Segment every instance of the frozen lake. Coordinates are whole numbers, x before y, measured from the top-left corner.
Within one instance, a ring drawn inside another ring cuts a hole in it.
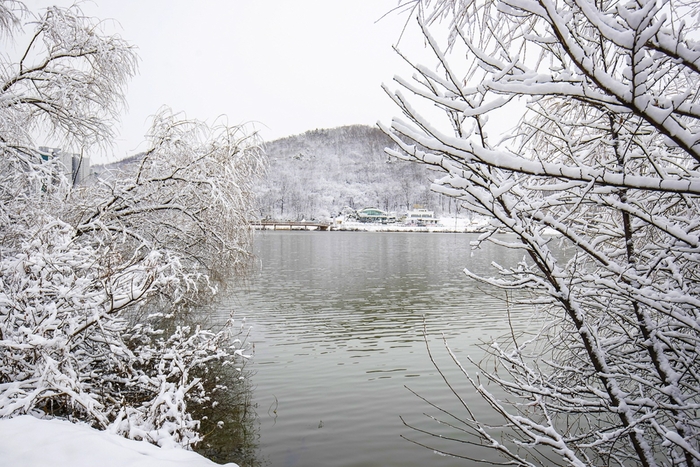
[[[434,356],[476,413],[489,414],[483,402],[471,394],[469,385],[459,374],[442,344],[442,332],[456,355],[480,359],[479,343],[509,332],[504,293],[471,281],[461,272],[465,266],[476,272],[491,272],[490,263],[514,264],[524,253],[486,245],[472,255],[469,243],[477,238],[473,234],[332,232],[257,232],[255,247],[260,267],[245,290],[235,290],[229,302],[239,320],[242,316],[252,328],[249,342],[254,346],[254,359],[249,366],[253,406],[257,414],[255,442],[259,452],[251,465],[290,466],[434,466],[441,467],[470,465],[463,460],[441,456],[405,440],[403,436],[460,454],[482,458],[490,453],[469,446],[435,439],[405,427],[400,417],[421,428],[460,437],[454,430],[441,428],[423,414],[436,415],[440,413],[412,394],[408,387],[442,407],[465,414],[429,360],[423,335],[424,322]],[[531,317],[529,309],[510,309],[516,327],[526,327]]]

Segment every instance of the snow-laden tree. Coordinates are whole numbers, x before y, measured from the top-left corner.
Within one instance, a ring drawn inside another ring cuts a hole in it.
[[[504,418],[511,443],[468,410],[450,420],[505,456],[510,465],[539,465],[538,450],[560,456],[563,465],[700,466],[700,203],[700,68],[699,3],[691,0],[420,0],[405,4],[416,12],[422,35],[438,66],[414,64],[413,79],[396,78],[396,90],[386,89],[404,114],[384,128],[402,149],[391,154],[437,167],[445,175],[435,181],[434,189],[458,199],[465,208],[491,217],[491,229],[479,241],[497,241],[491,234],[500,230],[514,235],[503,246],[523,250],[524,258],[519,265],[501,267],[494,278],[468,276],[500,287],[526,292],[548,324],[536,338],[491,346],[489,350],[500,366],[482,367],[480,374],[463,371],[475,390]],[[496,140],[504,115],[520,111],[523,117],[501,140]],[[484,377],[510,394],[505,398],[487,389]],[[453,453],[469,457],[467,449]]]
[[[181,120],[166,109],[156,115],[149,138],[150,148],[124,169],[74,189],[57,160],[45,160],[36,148],[35,138],[48,136],[73,151],[86,153],[111,142],[113,124],[123,103],[123,87],[136,69],[134,49],[120,38],[103,33],[101,23],[83,16],[79,8],[50,8],[35,17],[20,2],[0,1],[0,37],[5,41],[0,58],[0,418],[30,413],[67,417],[161,445],[176,444],[188,447],[202,438],[191,412],[193,403],[206,403],[210,396],[203,378],[213,360],[219,365],[240,364],[244,350],[231,321],[214,333],[178,318],[187,307],[205,303],[225,280],[244,269],[250,255],[252,199],[251,185],[261,169],[259,142],[241,127],[209,126],[197,121]]]
[[[45,193],[53,194],[62,189],[60,177],[54,175],[56,160],[44,165],[36,150],[35,136],[51,135],[62,146],[79,152],[92,146],[108,143],[113,136],[113,124],[124,104],[123,97],[124,86],[134,73],[137,59],[132,47],[119,37],[100,35],[100,24],[83,16],[79,8],[63,9],[54,7],[47,9],[41,17],[34,17],[21,2],[6,0],[0,2],[0,39],[3,43],[0,59],[0,139],[2,184],[0,188],[0,199],[4,207],[0,212],[0,230],[4,244],[11,239],[11,230],[23,230],[35,217],[24,205],[38,203],[48,211],[55,210],[47,205],[60,199],[60,195],[27,200],[40,186]],[[25,34],[23,24],[26,20],[32,31]]]

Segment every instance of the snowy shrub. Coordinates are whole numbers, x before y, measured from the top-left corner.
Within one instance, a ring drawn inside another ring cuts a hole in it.
[[[513,338],[488,348],[493,358],[477,375],[464,371],[467,381],[503,419],[509,442],[468,410],[459,427],[505,456],[510,465],[545,465],[549,454],[565,465],[700,466],[700,362],[700,214],[700,45],[698,37],[700,5],[697,1],[538,0],[412,1],[425,41],[439,66],[416,66],[413,80],[397,78],[398,91],[388,91],[405,116],[383,128],[402,149],[391,154],[433,166],[444,174],[432,187],[459,200],[465,208],[492,218],[490,230],[476,242],[491,241],[524,252],[521,264],[496,268],[496,277],[481,277],[467,270],[468,277],[528,295],[547,325],[533,340]],[[500,120],[514,113],[524,116],[512,129],[499,128]],[[508,395],[501,398],[484,383],[489,380]],[[444,111],[438,119],[417,100]],[[495,237],[496,232],[509,232],[511,237]]]
[[[153,346],[146,346],[137,350],[136,354],[151,357],[138,366],[148,369],[139,377],[140,391],[149,393],[151,398],[138,407],[131,405],[122,408],[109,428],[114,432],[121,434],[128,438],[145,440],[161,446],[182,446],[189,447],[202,440],[199,430],[199,422],[192,419],[190,404],[200,404],[210,401],[211,394],[207,392],[201,378],[197,377],[192,373],[207,373],[208,366],[214,361],[227,362],[248,358],[240,349],[241,342],[230,335],[233,322],[229,321],[224,331],[214,334],[197,329],[178,326],[168,339],[158,339]]]
[[[182,271],[179,263],[158,252],[152,252],[137,265],[131,264],[117,272],[98,267],[105,253],[88,246],[80,247],[73,229],[62,221],[46,221],[45,230],[34,232],[20,251],[0,262],[0,417],[41,412],[48,415],[87,421],[135,439],[144,439],[160,445],[173,444],[188,446],[200,440],[196,422],[192,420],[188,405],[189,401],[200,403],[208,397],[200,379],[190,376],[212,361],[233,361],[243,359],[241,344],[234,335],[232,320],[218,333],[178,325],[169,336],[150,323],[160,323],[163,317],[158,314],[135,324],[133,306],[162,290],[177,291]]]

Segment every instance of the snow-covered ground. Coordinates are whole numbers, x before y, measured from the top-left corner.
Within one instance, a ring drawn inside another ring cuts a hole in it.
[[[96,430],[84,425],[79,425],[57,419],[42,420],[29,416],[21,416],[10,419],[0,419],[0,467],[7,467],[186,467],[211,467],[219,465],[194,452],[181,449],[163,449],[146,442],[130,440],[108,432]],[[224,464],[229,467],[237,467],[235,463]]]

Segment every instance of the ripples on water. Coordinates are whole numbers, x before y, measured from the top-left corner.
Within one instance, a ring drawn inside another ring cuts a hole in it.
[[[485,274],[492,260],[508,266],[519,260],[523,253],[489,246],[473,254],[468,244],[477,237],[466,234],[315,232],[260,232],[255,240],[260,269],[247,288],[232,295],[229,306],[252,327],[250,341],[255,349],[252,382],[260,427],[260,459],[271,466],[464,466],[464,461],[438,455],[401,439],[401,435],[416,438],[417,434],[403,425],[399,416],[428,430],[436,426],[421,414],[431,408],[406,389],[405,385],[441,406],[458,412],[459,407],[429,360],[424,339],[424,326],[437,360],[477,412],[486,414],[481,401],[470,397],[468,384],[458,374],[442,345],[441,334],[463,361],[468,354],[478,360],[483,353],[476,345],[508,332],[503,291],[489,289],[466,278],[463,267]],[[532,315],[527,308],[511,309],[515,327],[525,327]],[[467,447],[442,444],[458,451]]]

